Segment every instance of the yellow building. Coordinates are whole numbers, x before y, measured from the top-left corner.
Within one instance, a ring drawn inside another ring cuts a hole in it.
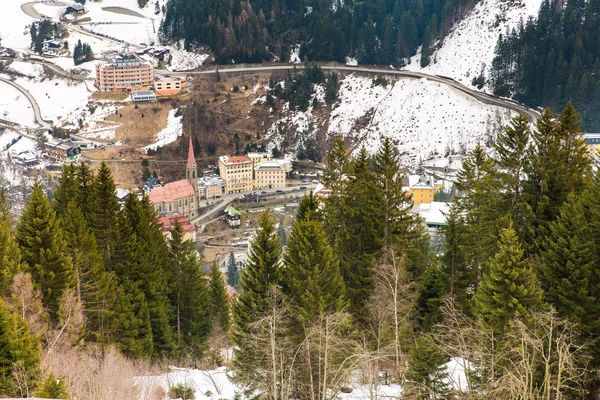
[[[221,197],[224,191],[225,184],[224,180],[216,176],[206,176],[198,179],[198,194],[199,198],[210,199]]]
[[[247,192],[253,190],[253,162],[248,156],[219,156],[219,173],[221,178],[225,180],[225,192],[226,194]]]
[[[414,204],[416,205],[432,203],[436,192],[443,188],[443,182],[435,183],[432,176],[425,176],[413,175],[408,177],[409,182],[409,186],[403,188],[412,198]]]
[[[286,185],[286,172],[284,163],[281,161],[272,160],[274,161],[266,161],[260,162],[254,165],[254,189],[273,188],[284,188]]]
[[[96,79],[94,85],[102,92],[109,91],[118,92],[147,89],[153,86],[154,76],[154,67],[152,63],[141,60],[136,54],[122,54],[118,56],[109,63],[96,65]]]
[[[175,77],[168,75],[160,76],[158,75],[154,77],[153,87],[154,85],[154,90],[157,96],[172,96],[178,94],[186,85],[186,81],[184,77]]]

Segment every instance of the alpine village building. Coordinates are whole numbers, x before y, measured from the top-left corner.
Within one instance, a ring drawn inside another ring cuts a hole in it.
[[[191,137],[190,138],[189,148],[186,167],[186,179],[168,183],[161,187],[156,187],[150,191],[149,196],[152,203],[157,212],[177,212],[186,217],[190,221],[198,216],[199,200],[197,190],[198,180],[197,167],[194,155]]]

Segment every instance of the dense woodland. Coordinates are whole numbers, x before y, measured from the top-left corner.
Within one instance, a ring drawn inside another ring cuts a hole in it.
[[[600,62],[600,0],[545,0],[541,6],[537,20],[524,21],[519,27],[506,33],[499,39],[490,74],[490,84],[495,93],[505,96],[513,95],[516,99],[532,106],[547,106],[556,112],[568,101],[572,101],[583,117],[583,128],[588,131],[599,131],[600,125]]]
[[[346,390],[352,375],[374,390],[381,384],[398,383],[404,386],[403,398],[530,399],[534,398],[579,399],[597,390],[600,279],[600,173],[593,173],[592,162],[580,130],[580,117],[570,103],[558,116],[546,109],[533,130],[525,116],[516,116],[497,138],[493,159],[478,145],[467,155],[456,181],[457,195],[443,231],[443,252],[434,252],[420,219],[409,211],[411,200],[404,190],[398,151],[390,139],[384,139],[378,152],[371,156],[363,149],[353,158],[341,138],[334,139],[321,181],[333,191],[325,200],[310,194],[302,199],[291,232],[283,231],[266,211],[250,244],[249,259],[239,273],[230,255],[227,276],[229,283],[239,288],[241,296],[232,301],[226,297],[224,276],[214,264],[208,273],[203,272],[193,243],[183,241],[182,227],[174,226],[171,239],[165,239],[148,198],[130,195],[122,206],[116,200],[111,172],[104,163],[94,175],[86,165],[66,166],[51,200],[36,182],[19,222],[14,226],[4,200],[0,211],[0,395],[63,397],[70,391],[80,398],[133,398],[131,394],[91,395],[90,389],[73,376],[55,380],[57,357],[62,364],[115,357],[115,351],[132,359],[195,366],[220,364],[220,349],[235,346],[231,378],[245,390],[238,398],[291,399],[329,399]],[[441,366],[455,356],[467,371],[466,393],[454,393]]]
[[[166,6],[165,18],[161,26],[161,34],[164,41],[183,40],[186,49],[203,46],[210,48],[214,52],[217,63],[244,62],[257,62],[277,60],[287,61],[291,48],[300,45],[300,58],[319,61],[334,60],[344,63],[347,56],[357,57],[361,63],[401,64],[410,56],[414,55],[419,45],[424,45],[423,63],[428,64],[432,46],[437,39],[443,39],[453,25],[474,4],[475,0],[368,0],[363,2],[331,0],[254,0],[250,1],[208,0],[170,0]]]

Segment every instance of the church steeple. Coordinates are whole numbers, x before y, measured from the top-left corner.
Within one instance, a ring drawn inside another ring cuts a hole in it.
[[[197,166],[194,155],[192,140],[191,135],[189,141],[189,146],[187,162],[186,169],[186,178],[193,184],[195,184],[198,177],[197,174]]]

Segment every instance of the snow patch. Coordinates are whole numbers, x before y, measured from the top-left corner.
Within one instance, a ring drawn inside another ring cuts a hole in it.
[[[301,64],[302,62],[300,59],[299,55],[300,49],[300,45],[298,44],[291,49],[290,55],[289,62],[295,64]]]
[[[178,137],[182,135],[183,131],[182,120],[183,115],[175,116],[175,115],[179,109],[173,109],[168,112],[167,124],[166,128],[159,132],[157,136],[157,141],[153,144],[145,147],[146,153],[149,150],[156,150],[160,147],[163,147],[177,140]]]

